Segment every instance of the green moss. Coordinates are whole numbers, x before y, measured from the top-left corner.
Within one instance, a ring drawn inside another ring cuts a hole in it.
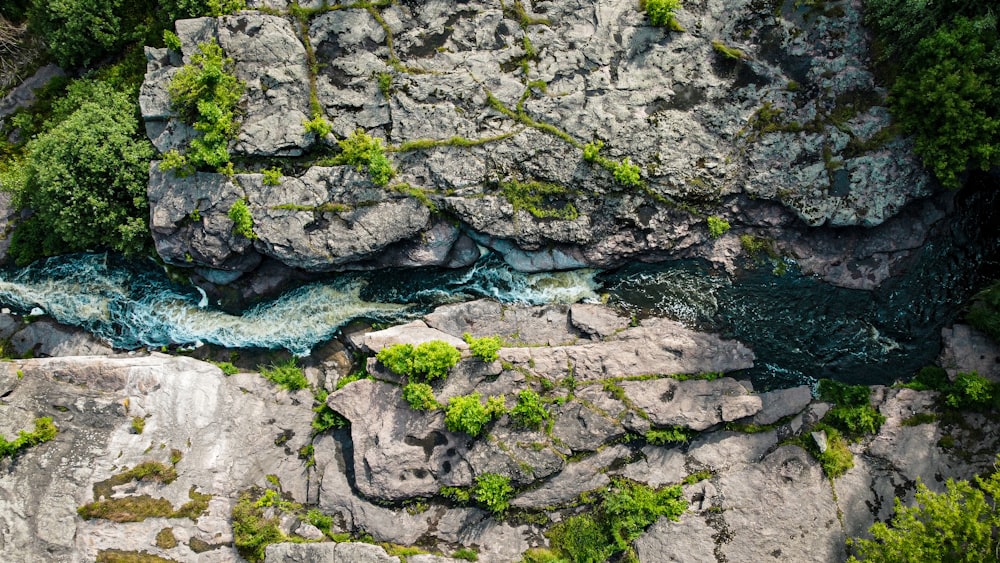
[[[453,346],[441,340],[433,340],[414,346],[407,344],[398,344],[379,351],[376,355],[377,360],[391,371],[398,374],[422,379],[426,381],[446,377],[450,369],[457,364],[461,357],[460,352]]]
[[[936,422],[939,418],[939,416],[933,413],[917,413],[901,421],[903,426],[914,426]]]
[[[652,25],[662,27],[666,27],[672,31],[685,31],[676,20],[675,12],[681,8],[681,0],[645,0],[645,9]]]
[[[494,362],[499,358],[498,353],[503,345],[503,340],[498,336],[476,338],[467,332],[463,334],[463,340],[468,344],[473,355],[484,362]]]
[[[278,168],[262,169],[263,179],[262,181],[265,186],[278,186],[281,184],[282,170]]]
[[[746,54],[741,50],[737,48],[728,46],[719,40],[712,40],[712,48],[719,54],[728,59],[733,60],[741,60],[747,58]]]
[[[117,498],[106,499],[87,504],[77,509],[79,516],[85,520],[96,519],[102,519],[120,523],[125,522],[140,522],[151,517],[169,518],[174,512],[173,507],[169,501],[163,498],[154,499],[148,495],[140,495]]]
[[[171,549],[177,546],[178,543],[172,531],[172,528],[167,527],[160,530],[157,534],[155,540],[156,546],[162,549]]]
[[[165,558],[151,554],[147,552],[116,550],[118,549],[99,550],[96,559],[96,563],[178,563],[173,559]]]
[[[233,363],[229,362],[211,362],[215,365],[221,369],[224,375],[229,376],[239,373],[239,369]]]
[[[516,181],[499,183],[503,195],[514,207],[515,211],[523,209],[538,218],[553,218],[565,220],[575,220],[579,215],[575,206],[565,199],[571,194],[567,188],[554,184],[535,181],[524,183]]]
[[[0,458],[7,457],[15,457],[24,450],[30,447],[52,440],[56,436],[58,429],[54,424],[50,417],[35,418],[34,425],[34,430],[30,432],[23,430],[19,431],[18,437],[12,441],[10,441],[0,435]]]
[[[478,561],[478,554],[475,550],[468,548],[462,548],[457,550],[452,553],[451,557],[455,559],[459,559],[469,561]]]
[[[445,420],[448,430],[454,432],[463,432],[473,437],[478,437],[491,421],[503,413],[496,411],[497,403],[490,404],[490,400],[496,397],[490,397],[486,405],[482,405],[480,393],[475,392],[468,395],[450,398],[446,409]],[[502,402],[499,406],[502,408]]]
[[[545,420],[549,418],[549,413],[544,407],[541,397],[531,389],[526,389],[519,392],[517,403],[510,413],[512,419],[515,425],[523,428],[536,430],[540,429]]]
[[[645,437],[649,444],[663,446],[671,444],[688,442],[695,433],[695,432],[687,428],[678,426],[661,429],[651,429],[646,432]]]
[[[712,478],[712,471],[705,469],[703,469],[689,475],[684,478],[682,482],[683,485],[688,485]]]
[[[425,411],[434,410],[440,407],[439,403],[436,400],[433,391],[430,386],[424,383],[411,382],[404,386],[402,392],[403,399],[415,410],[423,410]]]
[[[145,418],[140,416],[134,416],[131,422],[131,426],[133,433],[138,434],[142,434],[144,429],[145,423]]]

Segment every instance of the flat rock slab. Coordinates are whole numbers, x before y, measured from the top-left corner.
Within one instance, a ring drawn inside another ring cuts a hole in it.
[[[953,376],[960,372],[969,372],[973,371],[996,382],[1000,382],[1000,345],[985,334],[967,325],[956,325],[942,329],[942,337],[943,347],[938,363],[947,370],[949,375]]]
[[[722,378],[714,380],[692,380],[680,381],[669,378],[640,381],[627,381],[620,383],[627,397],[635,407],[645,412],[653,424],[659,426],[680,426],[696,430],[704,430],[722,422],[732,421],[753,415],[761,409],[761,400],[759,396],[749,394],[745,387],[732,378]]]
[[[605,341],[566,346],[522,348],[503,348],[500,359],[526,367],[535,373],[550,379],[560,379],[568,374],[568,366],[572,366],[575,379],[585,381],[652,374],[694,374],[710,372],[728,372],[752,367],[754,358],[752,351],[740,342],[725,339],[713,334],[701,333],[687,328],[677,322],[659,318],[643,320],[641,325],[615,334]]]
[[[767,425],[772,424],[785,417],[799,413],[813,400],[810,386],[803,385],[796,387],[765,392],[759,394],[762,404],[761,410],[753,416],[752,423],[760,425]]]
[[[581,493],[601,488],[610,483],[610,478],[602,471],[615,461],[629,456],[631,452],[625,445],[614,445],[606,448],[592,456],[578,462],[567,464],[559,474],[546,482],[543,487],[520,494],[511,501],[513,507],[541,509],[570,502],[576,499]]]
[[[435,340],[440,340],[448,343],[460,349],[468,349],[468,344],[460,338],[430,327],[422,321],[418,320],[406,324],[394,326],[380,331],[366,333],[363,337],[363,346],[375,354],[384,348],[399,344],[407,344],[416,345]]]
[[[680,517],[679,521],[674,522],[666,518],[661,518],[655,523],[639,538],[635,542],[636,553],[641,562],[717,563],[715,552],[716,545],[714,537],[719,532],[707,524],[703,516],[690,513],[686,513]]]

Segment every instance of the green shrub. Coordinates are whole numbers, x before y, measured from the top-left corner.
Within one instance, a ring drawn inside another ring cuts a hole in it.
[[[631,163],[630,159],[627,156],[623,161],[615,166],[613,173],[615,179],[620,183],[627,186],[640,186],[642,182],[640,173],[642,172],[639,167]]]
[[[503,347],[503,342],[501,338],[496,336],[489,337],[475,338],[469,333],[464,333],[463,338],[467,344],[469,344],[470,349],[474,356],[485,362],[495,362],[498,358],[498,351]]]
[[[965,409],[981,409],[989,407],[993,400],[995,391],[994,386],[989,380],[974,371],[958,373],[945,397],[945,402],[949,407]]]
[[[511,203],[515,210],[526,210],[533,216],[539,218],[553,218],[565,220],[575,220],[579,215],[577,208],[570,202],[565,199],[570,190],[557,184],[536,181],[526,182],[513,181],[500,183],[501,193]]]
[[[213,362],[216,366],[220,368],[224,375],[229,376],[237,374],[240,370],[235,365],[230,362]]]
[[[201,134],[192,140],[186,154],[188,163],[197,168],[206,167],[213,170],[223,168],[230,160],[227,146],[230,139],[234,138],[237,131],[236,106],[244,91],[244,85],[230,72],[234,61],[225,57],[220,46],[213,41],[199,44],[199,52],[192,55],[190,63],[185,65],[172,78],[168,88],[172,105],[184,122],[189,124]]]
[[[282,388],[293,391],[305,388],[310,386],[302,371],[296,364],[296,360],[293,358],[283,363],[273,364],[269,367],[259,367],[261,376]]]
[[[482,405],[480,393],[475,392],[469,395],[453,397],[449,400],[445,416],[446,427],[453,432],[464,432],[473,437],[478,437],[487,424],[503,414],[503,397],[490,397],[487,401],[487,405]]]
[[[325,514],[316,508],[314,508],[307,511],[305,520],[320,530],[326,535],[330,535],[333,524],[333,517]]]
[[[593,513],[574,516],[553,527],[547,534],[550,538],[552,547],[575,562],[602,562],[616,553],[628,550],[632,541],[640,536],[648,526],[661,517],[677,520],[687,507],[680,486],[670,486],[658,490],[620,478],[614,478],[609,490],[604,492]]]
[[[108,248],[132,255],[142,254],[149,246],[148,213],[146,190],[150,160],[154,153],[153,147],[139,130],[135,103],[128,93],[116,92],[108,85],[90,80],[79,80],[71,84],[63,98],[54,103],[52,116],[41,133],[27,145],[23,173],[24,184],[15,194],[15,204],[22,209],[30,209],[34,212],[14,230],[11,253],[21,265],[43,256]]]
[[[263,178],[262,182],[266,186],[279,186],[281,183],[282,171],[278,168],[274,168],[270,169],[266,169],[262,170]]]
[[[475,550],[467,548],[461,548],[452,553],[451,557],[455,559],[459,559],[469,561],[478,561],[478,554]]]
[[[324,138],[331,133],[332,127],[328,121],[321,115],[316,115],[312,120],[303,121],[303,125],[307,133],[312,133],[321,139]]]
[[[262,509],[249,493],[244,493],[233,507],[231,515],[235,547],[241,556],[254,563],[263,562],[266,548],[269,544],[287,541],[287,536],[281,531],[278,517],[265,518]]]
[[[432,340],[415,346],[413,353],[410,375],[421,377],[428,381],[438,378],[442,379],[446,377],[449,370],[457,364],[461,358],[460,352],[452,345],[440,340]]]
[[[182,178],[189,176],[195,172],[195,168],[190,164],[185,156],[181,154],[174,148],[161,155],[161,160],[159,166],[160,170],[165,171],[172,171],[177,177]]]
[[[376,74],[378,88],[385,98],[389,99],[392,90],[393,78],[392,74],[385,72]]]
[[[386,186],[395,173],[390,162],[384,151],[381,139],[371,137],[359,128],[347,138],[338,142],[342,152],[337,159],[337,163],[355,166],[358,171],[367,170],[369,177],[374,184],[380,186]]]
[[[376,358],[387,368],[396,374],[420,378],[429,381],[434,379],[446,377],[448,372],[461,358],[460,352],[453,346],[441,340],[432,340],[415,346],[408,344],[397,344],[381,350],[376,354]]]
[[[904,507],[899,498],[895,498],[895,513],[890,524],[877,522],[869,529],[873,539],[849,538],[848,543],[862,560],[874,562],[947,561],[982,562],[997,561],[997,538],[1000,531],[1000,473],[995,473],[986,480],[977,477],[975,486],[966,481],[947,480],[945,493],[933,493],[918,479],[915,506]],[[853,555],[849,561],[858,562]]]
[[[402,392],[403,399],[415,410],[435,410],[440,406],[436,400],[432,389],[427,383],[415,383],[411,382],[404,386]]]
[[[825,416],[823,421],[833,426],[845,433],[849,437],[856,438],[866,434],[876,434],[886,418],[871,406],[870,401],[871,390],[868,386],[860,385],[851,386],[831,380],[824,379],[819,381],[818,394],[820,399],[836,404]]]
[[[817,425],[813,431],[825,431],[827,438],[827,447],[825,452],[819,453],[817,448],[816,454],[826,476],[832,479],[839,477],[854,467],[853,455],[847,447],[847,443],[841,435],[835,428],[823,425]]]
[[[248,205],[246,199],[238,199],[232,204],[227,213],[228,218],[233,221],[233,232],[248,239],[256,239],[257,236],[253,229],[254,225],[254,221]]]
[[[181,52],[182,46],[181,39],[171,30],[167,29],[163,31],[163,40],[166,47],[171,50],[177,52]]]
[[[315,415],[311,424],[314,436],[327,430],[345,428],[349,426],[349,421],[337,412],[332,410],[326,403],[328,393],[324,390],[319,390],[314,397],[314,404],[313,411]]]
[[[588,143],[584,146],[583,155],[584,160],[588,162],[594,162],[598,160],[599,156],[599,151],[603,148],[604,144],[603,142],[598,140],[594,142]]]
[[[517,403],[510,413],[515,425],[528,429],[538,430],[549,415],[544,407],[540,396],[534,390],[526,389],[519,392]]]
[[[86,66],[123,50],[125,45],[143,38],[149,31],[147,12],[142,2],[131,0],[63,0],[59,2],[36,0],[31,3],[27,14],[29,26],[32,32],[42,37],[59,65],[67,69]]]
[[[917,413],[901,421],[903,426],[915,426],[932,423],[938,420],[939,417],[935,414],[931,413]]]
[[[959,17],[920,40],[891,88],[891,109],[906,133],[915,137],[915,151],[946,188],[956,189],[961,186],[960,176],[971,165],[986,170],[1000,163],[1000,124],[996,119],[1000,112],[1000,48],[995,15],[974,19]]]
[[[950,385],[947,372],[943,368],[936,366],[925,366],[919,370],[912,380],[904,385],[904,387],[922,391],[929,390],[941,391],[947,389]]]
[[[728,231],[731,227],[729,222],[716,216],[708,216],[706,220],[708,227],[710,238],[716,239],[720,237]]]
[[[19,431],[17,439],[10,441],[0,435],[0,458],[7,457],[14,457],[24,450],[30,447],[52,440],[56,436],[58,429],[54,424],[50,417],[42,417],[34,419],[34,430],[30,432],[23,430]]]
[[[394,373],[405,376],[409,374],[412,368],[412,359],[414,351],[413,345],[409,344],[396,344],[382,349],[376,355],[377,360],[383,364],[388,369]]]
[[[509,507],[509,501],[514,490],[510,485],[510,481],[509,477],[503,475],[492,473],[486,473],[476,477],[476,485],[473,491],[476,501],[495,514],[502,514]]]
[[[646,0],[646,11],[652,25],[662,27],[667,27],[672,30],[677,31],[683,31],[675,17],[675,12],[681,8],[681,0]]]

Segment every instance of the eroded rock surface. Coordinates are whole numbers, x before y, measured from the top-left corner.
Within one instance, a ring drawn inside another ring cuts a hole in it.
[[[740,253],[738,233],[778,238],[780,249],[833,282],[852,287],[877,287],[924,239],[925,227],[941,217],[941,206],[905,206],[932,193],[932,184],[911,153],[908,142],[891,134],[884,91],[874,83],[858,1],[801,10],[743,0],[716,1],[677,12],[684,34],[653,27],[631,1],[619,0],[597,5],[568,0],[519,4],[525,15],[484,0],[405,3],[383,7],[328,10],[319,2],[303,27],[289,15],[286,1],[260,2],[270,12],[181,21],[176,24],[184,55],[152,49],[140,100],[148,134],[161,151],[183,147],[195,132],[174,117],[166,90],[170,79],[203,41],[217,40],[246,86],[240,131],[229,147],[234,157],[300,157],[276,186],[264,186],[255,173],[236,176],[255,219],[256,241],[232,238],[223,215],[186,223],[183,217],[196,209],[193,182],[152,171],[150,195],[157,248],[172,265],[251,271],[258,253],[306,271],[419,266],[465,266],[479,258],[481,247],[499,253],[515,268],[527,271],[616,266],[633,259],[704,258],[732,270]],[[306,132],[303,123],[312,115],[311,98],[339,140],[359,129],[384,140],[397,173],[387,189],[377,187],[353,167],[320,167],[311,155],[331,151],[331,141]],[[626,159],[639,167],[641,186],[624,186],[610,170]],[[717,241],[708,236],[703,216],[709,213],[728,219],[734,228]],[[882,226],[878,237],[854,230],[845,246],[841,232],[809,230],[817,226]],[[607,167],[583,159],[584,144],[601,141]],[[713,46],[713,40],[740,51],[742,58],[729,60]],[[226,178],[211,174],[208,183],[227,184]],[[905,221],[889,221],[899,212],[909,213]],[[310,48],[318,64],[310,68]]]

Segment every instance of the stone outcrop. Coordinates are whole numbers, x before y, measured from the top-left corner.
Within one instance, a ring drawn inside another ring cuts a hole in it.
[[[584,6],[572,0],[520,4],[525,14],[480,0],[458,3],[442,0],[377,8],[328,10],[318,3],[303,27],[289,15],[285,1],[260,3],[268,11],[177,22],[184,55],[152,49],[140,100],[147,130],[159,150],[183,149],[194,132],[173,115],[166,90],[170,79],[203,41],[217,40],[246,86],[240,131],[229,148],[235,157],[296,157],[277,186],[264,186],[259,174],[202,174],[184,180],[151,168],[150,195],[154,237],[160,253],[171,265],[251,272],[263,256],[304,271],[430,266],[458,267],[473,263],[483,248],[499,253],[516,268],[527,271],[620,265],[627,261],[698,257],[732,269],[740,253],[738,233],[777,237],[782,250],[831,281],[852,287],[876,287],[924,240],[925,226],[940,218],[939,206],[908,211],[907,203],[931,194],[931,184],[903,139],[889,135],[885,96],[867,67],[867,49],[858,2],[842,2],[832,10],[777,11],[749,0],[733,0],[678,12],[684,34],[653,27],[630,1]],[[339,139],[361,129],[384,140],[397,173],[388,190],[375,186],[354,167],[315,167],[316,154],[329,153],[331,139],[318,139],[301,124],[312,116],[311,98]],[[603,141],[603,158],[638,164],[643,186],[623,186],[606,167],[582,159],[583,144]],[[233,235],[225,212],[236,197],[247,198],[254,219],[255,241]],[[882,224],[909,237],[870,236],[858,229],[850,245],[814,226],[874,226]],[[717,241],[707,235],[704,213],[728,218],[734,229]],[[739,50],[736,61],[719,53],[713,42]],[[888,220],[901,211],[919,217],[893,223]],[[197,208],[203,219],[189,219]]]
[[[0,412],[0,431],[6,438],[30,427],[35,417],[50,415],[60,430],[54,439],[0,462],[0,517],[5,531],[0,557],[17,561],[94,560],[101,552],[145,553],[184,562],[237,560],[230,513],[242,493],[255,486],[279,487],[288,500],[307,504],[334,518],[330,533],[365,531],[377,541],[421,546],[433,552],[407,560],[444,561],[460,547],[475,549],[481,562],[517,562],[529,547],[548,545],[540,519],[500,519],[475,505],[459,506],[438,494],[442,486],[470,487],[478,476],[492,471],[512,477],[514,510],[547,515],[553,523],[579,512],[580,494],[604,490],[619,476],[656,487],[681,483],[690,507],[678,522],[659,520],[634,545],[640,561],[757,561],[771,559],[843,561],[845,538],[865,534],[871,523],[890,517],[894,495],[910,502],[916,479],[939,491],[945,478],[968,478],[989,468],[1000,445],[994,417],[966,412],[961,423],[936,419],[913,426],[912,415],[936,412],[937,393],[874,387],[873,403],[887,419],[877,434],[850,445],[856,466],[831,482],[809,453],[785,439],[803,437],[830,406],[807,400],[805,387],[756,394],[729,378],[678,381],[664,376],[630,381],[561,382],[548,389],[529,366],[512,370],[467,356],[435,390],[440,400],[474,391],[505,397],[510,408],[519,390],[531,386],[547,397],[552,424],[533,431],[515,426],[509,414],[492,423],[480,439],[446,430],[441,411],[417,412],[401,400],[399,384],[363,378],[333,392],[326,403],[352,421],[350,430],[311,435],[312,397],[308,391],[285,392],[252,372],[224,376],[216,366],[189,358],[134,354],[111,357],[60,357],[0,363],[0,391],[7,405]],[[98,499],[161,498],[177,509],[195,494],[210,497],[198,519],[151,517],[135,522],[80,518],[76,508]],[[323,542],[269,546],[266,561],[396,561],[380,547],[366,544]],[[505,310],[504,318],[544,341],[580,331],[571,307],[516,307]],[[444,331],[485,330],[491,321],[487,301],[441,308],[424,320]],[[315,383],[331,387],[346,370],[343,348],[332,344],[305,367]],[[628,428],[640,434],[663,424],[701,429],[686,442],[661,447],[636,437],[621,442]],[[173,482],[114,479],[146,460],[160,462],[178,472]],[[606,309],[587,311],[602,321],[578,322],[591,329],[578,337],[585,348],[605,334],[616,335],[618,322]],[[322,531],[287,514],[279,519],[283,533],[323,540]],[[21,322],[0,316],[0,335],[21,329]],[[157,538],[168,528],[177,545],[162,544]],[[720,423],[738,417],[736,424],[723,429]]]

